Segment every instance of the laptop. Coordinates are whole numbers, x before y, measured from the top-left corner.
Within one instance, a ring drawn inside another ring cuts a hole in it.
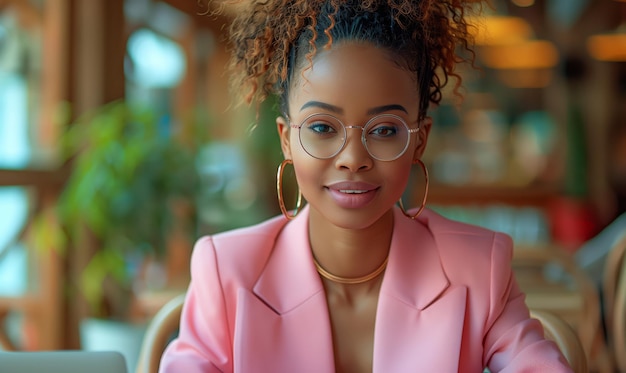
[[[93,351],[70,350],[66,351],[54,351],[12,352],[0,351],[0,373],[128,373],[124,356],[121,353],[113,351]]]

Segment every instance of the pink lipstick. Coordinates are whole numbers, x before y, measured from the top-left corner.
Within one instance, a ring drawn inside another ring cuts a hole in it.
[[[378,186],[369,183],[352,181],[345,181],[343,182],[334,183],[326,187],[332,199],[342,208],[355,209],[364,207],[371,202],[374,198],[378,189]]]

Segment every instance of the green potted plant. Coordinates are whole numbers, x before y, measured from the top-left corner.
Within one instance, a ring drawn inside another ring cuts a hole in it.
[[[186,238],[191,242],[197,237],[198,219],[196,203],[200,187],[200,179],[196,165],[197,154],[208,141],[206,121],[195,121],[178,127],[164,121],[157,110],[130,104],[124,101],[117,101],[103,106],[71,123],[61,139],[62,151],[72,168],[56,207],[56,217],[65,235],[54,238],[58,243],[67,242],[76,249],[89,246],[88,261],[77,283],[89,306],[91,316],[125,319],[128,315],[129,301],[144,263],[164,261],[171,254],[172,239]],[[190,245],[177,245],[179,249],[191,251]],[[41,237],[52,237],[53,233]]]

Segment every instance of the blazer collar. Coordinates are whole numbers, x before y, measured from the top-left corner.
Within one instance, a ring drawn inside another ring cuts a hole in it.
[[[240,335],[235,335],[234,360],[235,371],[258,371],[260,366],[264,371],[281,372],[289,372],[296,371],[304,373],[333,372],[334,366],[332,336],[327,304],[321,280],[314,266],[308,238],[308,208],[304,208],[294,220],[287,223],[278,235],[272,252],[264,269],[253,288],[251,293],[242,289],[238,295],[238,303],[241,308],[236,321]]]
[[[394,233],[391,244],[388,268],[384,277],[379,296],[375,327],[373,372],[398,372],[413,371],[419,367],[419,371],[440,372],[458,372],[467,294],[465,287],[451,287],[442,265],[436,240],[437,223],[430,219],[432,212],[425,210],[417,221],[405,218],[399,209],[395,209]],[[442,351],[446,351],[446,359],[438,358]]]
[[[398,208],[394,208],[394,229],[389,256],[389,261],[381,289],[381,293],[386,293],[418,309],[422,310],[429,305],[450,285],[442,267],[437,248],[437,244],[429,226],[429,221],[434,215],[430,210],[424,210],[418,221],[405,218]],[[254,292],[277,313],[282,314],[291,310],[319,292],[323,292],[323,285],[314,266],[308,235],[309,206],[305,207],[295,219],[286,224],[278,236],[274,249],[264,270],[254,287]]]
[[[429,305],[449,286],[449,282],[442,267],[436,242],[429,225],[429,219],[433,213],[428,210],[424,210],[421,216],[416,220],[406,218],[398,208],[394,208],[394,230],[390,249],[388,266],[383,281],[381,292],[395,297],[407,304],[421,310]]]
[[[294,220],[288,222],[278,236],[272,253],[262,273],[253,289],[254,293],[278,314],[283,314],[297,307],[312,296],[324,291],[322,283],[314,266],[308,235],[309,208],[307,204]]]
[[[425,211],[418,221],[408,219],[396,208],[394,214],[394,232],[390,249],[388,266],[381,287],[376,317],[374,345],[374,372],[414,370],[418,366],[430,371],[457,371],[461,346],[466,300],[466,288],[460,287],[451,289],[440,260],[435,237],[432,232],[437,229],[436,214]],[[334,362],[330,321],[322,282],[314,266],[308,238],[308,221],[309,211],[306,207],[295,219],[287,223],[278,235],[273,251],[253,290],[254,295],[244,291],[239,294],[242,311],[238,315],[237,323],[247,334],[239,336],[235,349],[237,358],[235,365],[241,371],[253,370],[260,365],[272,371],[296,371],[306,372],[333,371]],[[449,351],[447,359],[432,358],[442,351]],[[273,359],[277,350],[290,359]]]

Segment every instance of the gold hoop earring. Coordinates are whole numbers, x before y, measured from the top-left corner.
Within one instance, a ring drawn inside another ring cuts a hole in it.
[[[421,159],[417,159],[414,163],[418,163],[421,167],[424,173],[425,177],[425,190],[421,205],[416,213],[412,215],[408,214],[403,205],[401,197],[399,201],[399,206],[404,215],[409,218],[414,220],[419,216],[424,209],[426,204],[428,194],[429,186],[429,175],[426,166]]]
[[[286,208],[283,197],[282,185],[282,181],[284,169],[287,164],[293,164],[293,161],[290,159],[286,159],[281,162],[278,168],[277,175],[277,193],[280,210],[285,217],[290,220],[294,219],[299,212],[301,211],[302,207],[302,195],[298,187],[298,195],[297,199],[295,212],[290,215]]]

